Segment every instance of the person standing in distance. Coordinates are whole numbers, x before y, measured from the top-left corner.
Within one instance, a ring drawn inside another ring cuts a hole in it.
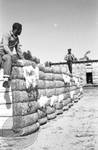
[[[70,49],[69,47],[68,52],[64,58],[65,61],[66,59],[69,70],[69,71],[72,75],[72,65],[73,61],[76,61],[78,59],[74,56],[75,55],[71,53],[71,47]]]

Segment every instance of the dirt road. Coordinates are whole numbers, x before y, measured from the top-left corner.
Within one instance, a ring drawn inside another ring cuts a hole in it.
[[[68,111],[64,112],[64,114],[58,116],[56,119],[52,120],[48,123],[42,126],[40,130],[36,133],[23,138],[18,138],[15,140],[9,139],[3,140],[1,138],[0,143],[1,148],[0,150],[14,150],[18,149],[22,150],[98,150],[98,88],[90,88],[85,90],[84,96],[79,102],[74,104]]]

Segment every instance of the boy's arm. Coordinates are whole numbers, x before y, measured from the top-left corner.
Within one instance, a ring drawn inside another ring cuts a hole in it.
[[[65,61],[66,59],[66,62],[68,58],[67,54],[64,58]]]
[[[16,45],[15,46],[16,52],[20,59],[23,59],[24,58],[23,55],[21,48],[21,46],[19,42],[19,38],[18,41]]]
[[[72,55],[73,61],[76,60],[78,59],[74,56],[74,55],[73,53]]]
[[[7,34],[3,35],[3,39],[2,37],[4,51],[8,54],[10,54],[12,57],[13,54],[8,46],[9,42],[9,36],[10,35]]]

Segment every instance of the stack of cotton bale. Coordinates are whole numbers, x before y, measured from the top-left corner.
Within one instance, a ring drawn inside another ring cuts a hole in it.
[[[16,64],[13,65],[12,70],[12,76],[11,87],[12,91],[13,107],[13,129],[14,131],[19,133],[21,135],[25,135],[34,132],[38,129],[39,129],[38,114],[37,110],[38,110],[37,96],[38,96],[37,86],[38,76],[38,69],[35,63],[30,61],[22,60],[18,60]]]
[[[72,105],[72,101],[70,91],[70,87],[75,84],[74,83],[72,80],[72,79],[71,75],[66,73],[66,69],[63,65],[61,69],[62,69],[63,80],[65,85],[66,91],[64,94],[63,106],[64,104],[63,110],[68,110],[68,107],[69,109]]]
[[[81,82],[82,84],[82,79],[79,77],[74,75],[71,80],[72,80],[72,84],[73,83],[71,87],[70,88],[70,93],[71,97],[73,100],[73,102],[78,102],[79,98],[80,100],[80,95],[82,94],[83,88],[82,90],[82,86]]]
[[[39,73],[38,88],[38,101],[37,99],[39,107],[38,110],[38,116],[39,124],[42,125],[46,123],[47,123],[47,119],[46,106],[48,102],[48,97],[46,95],[45,78],[45,67],[41,64],[38,65],[39,69]]]
[[[53,70],[52,67],[45,67],[45,81],[46,95],[47,99],[48,97],[49,102],[46,108],[47,118],[49,120],[54,119],[56,116],[56,112],[55,114],[56,110],[54,106],[54,105],[57,100],[55,88],[55,82],[53,74]]]
[[[63,102],[65,98],[65,96],[69,89],[67,84],[64,83],[64,81],[62,71],[61,66],[56,66],[52,67],[53,76],[55,83],[55,89],[56,93],[55,94],[57,98],[57,102],[55,103],[56,113],[58,115],[63,113]],[[65,69],[66,71],[66,68]]]

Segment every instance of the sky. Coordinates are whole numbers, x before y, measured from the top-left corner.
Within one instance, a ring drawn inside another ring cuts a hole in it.
[[[66,55],[68,47],[69,48],[71,48],[74,55],[78,58],[79,58],[83,57],[84,53],[89,50],[92,52],[88,55],[91,59],[98,59],[98,4],[97,0],[0,0],[0,39],[4,33],[10,31],[13,23],[18,22],[22,24],[23,28],[22,33],[19,38],[22,45],[22,51],[25,51],[30,50],[33,56],[40,58],[41,62],[49,61],[56,62],[60,62],[64,60],[64,55]]]

